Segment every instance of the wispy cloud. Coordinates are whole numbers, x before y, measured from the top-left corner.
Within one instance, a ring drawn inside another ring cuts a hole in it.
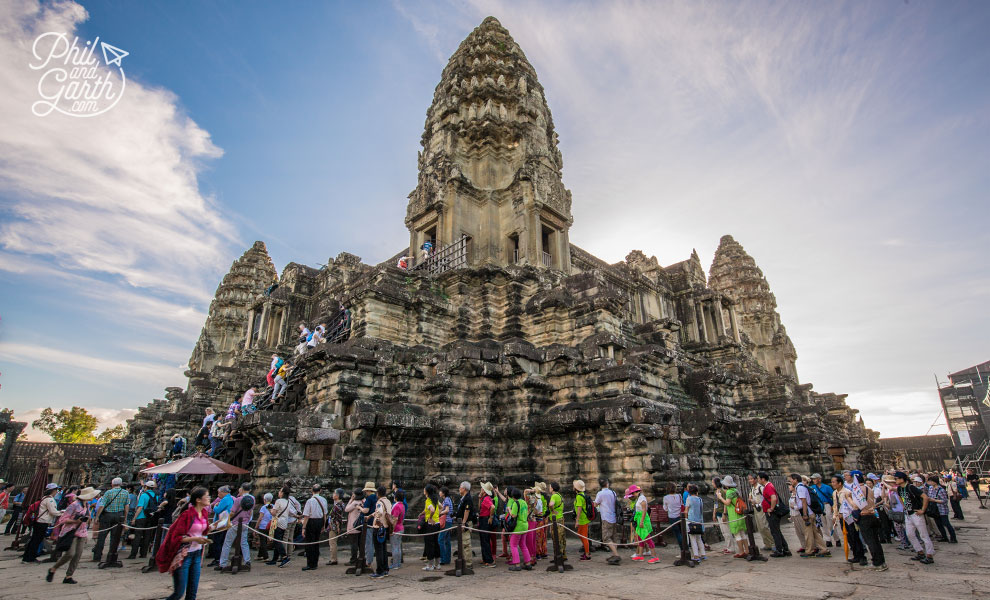
[[[211,141],[209,134],[185,115],[173,93],[129,80],[123,98],[113,109],[98,117],[81,119],[55,114],[41,118],[30,113],[37,96],[38,72],[28,68],[34,37],[46,31],[63,31],[72,37],[78,24],[88,18],[84,9],[73,2],[41,4],[33,0],[16,0],[0,12],[0,80],[6,82],[0,104],[0,196],[7,215],[0,232],[3,247],[8,251],[46,258],[60,268],[82,273],[109,275],[132,287],[172,293],[202,302],[208,300],[212,277],[223,265],[224,249],[236,237],[210,200],[198,191],[197,176],[205,161],[223,154]],[[125,64],[141,59],[131,55],[123,60]]]
[[[113,379],[123,379],[144,382],[149,381],[182,382],[185,365],[177,364],[170,367],[155,363],[117,360],[92,356],[86,353],[67,351],[46,346],[17,343],[2,343],[0,347],[0,360],[12,363],[42,368],[61,375],[70,374],[74,377],[105,383]]]

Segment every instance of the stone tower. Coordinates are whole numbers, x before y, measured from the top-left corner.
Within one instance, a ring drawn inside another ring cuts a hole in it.
[[[797,356],[795,348],[786,332],[776,308],[776,300],[761,270],[755,261],[731,235],[725,235],[720,240],[709,274],[709,287],[723,293],[734,301],[744,340],[749,345],[758,362],[772,374],[791,377],[797,382],[796,360]]]
[[[245,347],[245,326],[251,306],[258,294],[277,279],[277,272],[263,242],[257,241],[243,255],[234,262],[216,290],[215,297],[210,306],[207,319],[189,361],[189,370],[194,373],[208,373],[216,366],[228,367],[233,365],[237,351]]]
[[[570,272],[570,248],[568,232],[571,223],[571,195],[561,181],[562,162],[550,110],[535,71],[516,42],[494,17],[488,17],[462,42],[445,67],[428,113],[418,159],[418,184],[410,195],[405,222],[409,230],[411,256],[428,240],[441,247],[465,239],[467,264],[474,266],[482,264],[527,264]]]

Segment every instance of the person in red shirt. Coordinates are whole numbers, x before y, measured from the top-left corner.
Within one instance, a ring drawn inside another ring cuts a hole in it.
[[[782,506],[780,496],[771,482],[767,473],[762,472],[757,475],[758,482],[764,486],[762,508],[767,518],[768,526],[774,541],[774,550],[769,556],[776,558],[791,556],[787,543],[782,534],[780,526],[781,516],[777,513],[787,514],[786,506]]]

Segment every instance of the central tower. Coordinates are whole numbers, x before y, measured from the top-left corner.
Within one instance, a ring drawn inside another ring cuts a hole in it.
[[[535,71],[516,42],[494,17],[488,17],[462,42],[445,67],[427,115],[418,161],[418,184],[410,195],[405,223],[410,233],[410,255],[418,256],[417,250],[428,240],[437,248],[465,239],[468,265],[488,265],[527,264],[570,272],[569,228],[572,223],[570,194],[561,181],[562,161],[550,111]]]

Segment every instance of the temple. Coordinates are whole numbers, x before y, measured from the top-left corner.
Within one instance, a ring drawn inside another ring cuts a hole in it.
[[[714,475],[758,470],[807,472],[872,466],[878,438],[845,403],[845,395],[817,393],[798,379],[795,348],[780,319],[769,284],[753,258],[729,235],[723,237],[707,274],[697,254],[668,266],[636,249],[611,265],[570,242],[572,196],[562,181],[563,162],[545,92],[521,48],[495,18],[488,17],[460,45],[444,69],[427,113],[415,189],[409,195],[405,219],[410,243],[376,266],[344,252],[319,269],[290,262],[278,277],[262,241],[254,243],[223,278],[189,362],[188,383],[138,411],[126,438],[112,443],[110,454],[117,461],[106,472],[136,472],[138,457],[163,458],[168,438],[178,431],[193,439],[208,405],[221,413],[251,385],[263,383],[272,353],[292,356],[299,324],[339,323],[342,304],[351,312],[345,331],[300,355],[285,398],[235,422],[221,457],[251,470],[258,483],[269,489],[284,481],[347,487],[366,480],[447,483],[467,479],[522,484],[538,480],[609,477],[621,488],[633,482],[657,492],[668,482],[705,481]],[[395,266],[401,256],[414,257],[407,270]]]

